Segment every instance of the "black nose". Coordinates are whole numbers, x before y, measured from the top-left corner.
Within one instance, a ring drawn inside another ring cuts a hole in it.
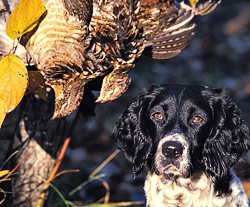
[[[175,159],[181,156],[183,152],[183,147],[181,143],[174,141],[168,141],[164,143],[162,147],[162,151],[163,155],[164,155],[168,158],[171,159]]]

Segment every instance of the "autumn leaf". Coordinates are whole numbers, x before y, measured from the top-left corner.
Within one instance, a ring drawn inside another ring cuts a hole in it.
[[[14,40],[15,39],[32,30],[36,27],[39,22],[40,17],[43,15],[46,10],[45,6],[44,5],[41,0],[20,0],[18,4],[11,14],[10,15],[7,23],[6,32],[8,36]]]
[[[0,98],[4,103],[6,109],[6,113],[8,113],[13,110],[14,110],[21,100],[26,90],[28,82],[27,70],[22,60],[15,55],[14,54],[10,54],[1,59],[0,64]]]
[[[5,118],[6,114],[6,108],[4,103],[2,99],[0,97],[0,129],[1,127],[1,126]]]
[[[191,6],[195,5],[194,4],[198,3],[199,0],[189,0]]]
[[[1,171],[0,172],[0,177],[2,177],[8,174],[9,172],[9,170],[3,170]]]

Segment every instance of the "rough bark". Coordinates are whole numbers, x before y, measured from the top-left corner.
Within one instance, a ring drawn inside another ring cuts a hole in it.
[[[12,189],[13,195],[11,201],[9,201],[8,206],[28,207],[32,207],[36,206],[39,197],[43,190],[43,185],[44,181],[40,177],[47,179],[55,163],[56,158],[62,142],[65,137],[65,130],[64,124],[66,122],[62,119],[50,120],[53,114],[52,107],[53,100],[47,102],[41,99],[37,99],[32,95],[28,95],[22,102],[20,119],[14,139],[12,146],[12,151],[19,149],[18,156],[14,159],[14,163],[12,163],[12,167],[18,164],[24,157],[28,153],[27,157],[17,170],[17,173],[12,180]]]

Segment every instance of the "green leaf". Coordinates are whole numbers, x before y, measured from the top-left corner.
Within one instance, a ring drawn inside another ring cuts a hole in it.
[[[8,113],[14,110],[19,103],[23,97],[27,87],[28,81],[27,70],[22,60],[15,55],[14,54],[10,54],[1,59],[0,64],[0,98],[4,103],[6,109],[6,113]]]
[[[6,32],[8,36],[14,40],[15,39],[32,30],[36,27],[39,22],[40,17],[43,15],[46,10],[45,6],[44,5],[41,0],[20,0],[18,4],[11,14],[10,15],[7,23]]]

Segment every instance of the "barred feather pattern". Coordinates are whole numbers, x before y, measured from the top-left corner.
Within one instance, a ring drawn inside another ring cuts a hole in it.
[[[133,63],[141,54],[143,50],[143,42],[139,35],[141,35],[138,31],[135,18],[133,14],[133,4],[129,1],[116,1],[116,4],[112,1],[93,1],[93,12],[89,27],[86,25],[86,21],[80,20],[76,17],[71,16],[65,8],[65,3],[61,0],[57,2],[50,0],[44,2],[47,10],[47,14],[34,34],[29,40],[26,46],[35,59],[38,67],[47,80],[47,84],[51,86],[55,92],[55,107],[54,118],[60,117],[68,114],[77,108],[83,95],[84,85],[89,81],[110,72],[107,82],[109,88],[114,97],[105,95],[99,97],[100,102],[114,99],[121,95],[119,87],[123,88],[122,93],[126,89],[129,82],[127,77],[129,69],[133,67]],[[112,72],[112,68],[123,68],[122,73]],[[112,91],[109,86],[114,86]],[[112,93],[115,91],[118,95]],[[111,14],[118,13],[115,15]]]
[[[214,1],[210,1],[197,9],[191,7],[183,3],[176,5],[176,0],[80,0],[43,0],[47,11],[41,20],[39,25],[35,30],[24,36],[23,40],[27,40],[25,46],[41,71],[45,78],[47,84],[53,88],[55,92],[55,109],[53,118],[61,117],[69,114],[78,107],[82,98],[85,84],[98,77],[104,76],[99,98],[96,101],[101,103],[114,100],[125,92],[130,82],[128,75],[130,70],[134,67],[136,61],[144,53],[156,59],[167,59],[175,56],[180,53],[182,49],[188,45],[194,34],[195,25],[190,22],[195,15],[202,15],[208,13],[214,9],[217,5]]]
[[[43,1],[47,10],[46,15],[35,32],[28,41],[26,47],[35,60],[38,68],[40,69],[46,80],[47,84],[53,88],[55,92],[55,109],[54,118],[59,117],[72,112],[79,105],[83,92],[83,87],[88,81],[87,77],[91,71],[86,70],[84,66],[87,62],[86,58],[84,55],[90,41],[91,37],[88,32],[88,28],[84,20],[80,20],[76,17],[71,16],[65,8],[63,0],[54,1],[52,0]],[[72,102],[76,107],[69,107]],[[78,87],[73,87],[72,83]]]
[[[144,49],[142,34],[138,27],[138,22],[135,15],[134,8],[139,7],[139,2],[130,0],[125,1],[121,0],[114,1],[112,0],[107,0],[105,1],[94,1],[93,8],[94,8],[93,15],[90,25],[90,30],[96,41],[101,43],[102,49],[105,53],[107,58],[106,62],[112,63],[112,71],[104,78],[99,98],[95,101],[103,103],[107,101],[111,101],[119,97],[123,93],[125,92],[130,82],[128,75],[130,69],[134,67],[134,63],[141,55]]]

